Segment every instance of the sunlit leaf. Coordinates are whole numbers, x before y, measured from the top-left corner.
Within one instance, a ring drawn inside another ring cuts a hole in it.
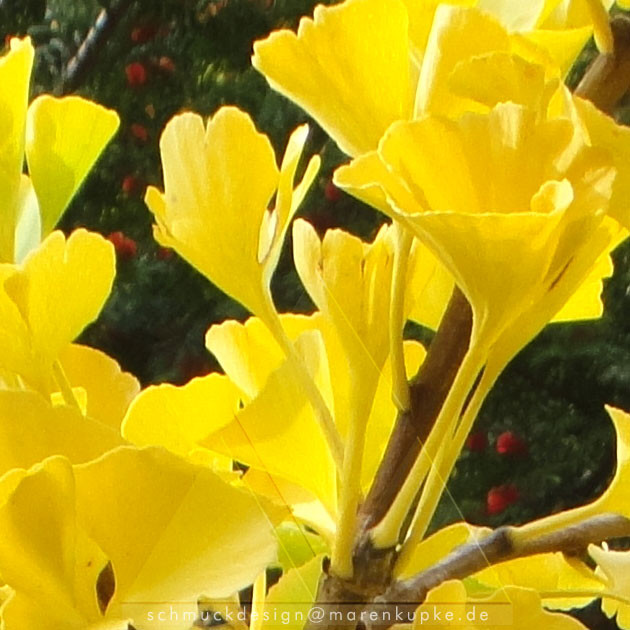
[[[119,119],[116,113],[90,101],[74,96],[57,99],[46,94],[37,98],[29,107],[27,120],[26,155],[30,174],[40,207],[42,236],[47,236],[54,228],[62,214],[104,148],[118,128]]]

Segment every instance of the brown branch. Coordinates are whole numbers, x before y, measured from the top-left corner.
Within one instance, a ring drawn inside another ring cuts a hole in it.
[[[362,525],[364,532],[379,522],[383,517],[401,488],[435,421],[455,377],[458,368],[468,347],[472,321],[472,312],[466,299],[460,290],[455,288],[438,330],[429,348],[428,353],[419,371],[410,384],[411,410],[399,414],[393,432],[371,488],[360,510]]]
[[[591,64],[574,92],[578,96],[592,101],[598,108],[607,113],[611,113],[630,87],[630,19],[620,15],[614,18],[611,22],[614,40],[614,54],[599,54]]]
[[[513,537],[514,528],[508,527],[499,528],[480,541],[464,545],[456,549],[441,561],[412,578],[392,584],[382,596],[375,599],[375,604],[398,603],[421,603],[431,589],[450,579],[463,579],[491,565],[514,559],[545,553],[559,552],[573,556],[583,554],[589,545],[616,538],[630,536],[630,519],[616,514],[606,513],[585,520],[580,523],[519,544]]]

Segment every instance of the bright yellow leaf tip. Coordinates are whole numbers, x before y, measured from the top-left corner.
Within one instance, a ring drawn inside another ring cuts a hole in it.
[[[26,116],[28,100],[30,75],[34,56],[34,51],[29,39],[24,40],[12,39],[9,53],[0,59],[0,124],[0,197],[2,201],[0,205],[0,262],[14,262],[15,229],[19,218],[19,192],[23,163],[25,138]]]
[[[228,375],[210,375],[193,381],[182,387],[163,385],[147,388],[132,404],[123,423],[123,435],[137,445],[159,444],[180,455],[189,457],[201,451],[244,463],[254,469],[286,480],[308,490],[311,500],[317,498],[333,518],[336,512],[336,472],[329,448],[299,379],[269,331],[260,320],[252,318],[245,323],[227,322],[211,328],[208,334],[209,346],[216,354]],[[284,315],[282,322],[315,383],[329,399],[330,393],[329,366],[321,337],[317,331],[318,317]]]
[[[53,368],[61,353],[100,312],[110,292],[115,274],[115,256],[112,245],[100,235],[80,229],[67,238],[59,231],[54,232],[19,266],[6,265],[0,268],[1,285],[0,290],[0,365],[23,378],[30,386],[38,389],[47,395],[60,387],[54,382]]]
[[[396,211],[390,213],[413,231],[451,271],[474,308],[475,320],[473,336],[475,343],[483,336],[488,347],[494,344],[505,329],[524,311],[531,316],[552,301],[557,311],[584,279],[601,254],[616,240],[618,229],[603,220],[611,192],[614,170],[598,151],[583,147],[577,152],[571,141],[574,128],[568,120],[538,121],[533,111],[513,104],[497,105],[489,115],[466,115],[458,123],[435,117],[394,125],[382,140],[378,154],[388,170],[399,178],[394,187],[387,178],[382,185]],[[359,159],[336,172],[335,181],[351,193],[357,187],[378,183],[364,180]],[[552,310],[537,326],[541,327],[555,314]],[[529,330],[519,343],[527,342],[534,333]],[[570,290],[560,288],[571,277]],[[557,294],[563,293],[563,301],[557,304]]]
[[[118,128],[120,119],[116,113],[97,104],[75,96],[59,99],[44,95],[34,100],[28,110],[26,144],[26,155],[30,175],[40,208],[42,237],[46,237],[54,228],[63,212],[103,150]]]
[[[85,391],[87,396],[86,415],[94,418],[119,432],[123,418],[131,402],[140,391],[140,385],[137,379],[129,373],[123,372],[116,361],[101,351],[87,346],[72,343],[59,353],[59,362],[70,386],[74,388],[79,387]]]
[[[526,2],[515,2],[511,0],[479,0],[477,7],[489,12],[499,19],[504,26],[522,38],[522,43],[526,49],[530,46],[538,47],[538,56],[541,51],[560,68],[562,76],[568,71],[591,35],[595,35],[595,40],[600,51],[606,53],[612,52],[613,43],[608,12],[614,0],[533,0]]]
[[[293,182],[308,130],[305,125],[296,129],[290,138],[280,171],[276,165],[273,149],[267,137],[257,131],[248,115],[233,107],[224,107],[204,126],[201,116],[191,113],[179,114],[166,125],[160,143],[165,185],[164,195],[152,186],[147,189],[146,202],[156,219],[155,236],[159,242],[176,250],[185,259],[225,292],[269,324],[271,303],[269,285],[290,220],[301,202],[319,167],[319,157],[311,158],[301,182],[293,190]],[[276,207],[269,210],[269,205],[277,190]]]
[[[291,99],[313,115],[345,153],[355,156],[375,148],[379,139],[392,122],[410,117],[412,110],[414,85],[410,65],[407,12],[402,0],[391,0],[386,3],[376,0],[349,0],[333,7],[317,6],[313,19],[302,18],[297,35],[289,30],[276,31],[265,40],[254,43],[253,65],[266,76],[272,87]]]
[[[342,230],[328,230],[321,242],[312,226],[306,221],[297,220],[293,230],[294,256],[297,270],[304,286],[324,317],[332,323],[347,354],[348,366],[354,383],[375,386],[389,350],[389,330],[383,324],[388,318],[394,248],[392,228],[385,226],[379,232],[373,243],[368,244]]]
[[[452,116],[477,109],[474,102],[453,93],[448,81],[459,65],[480,56],[497,52],[518,54],[524,59],[542,64],[548,77],[564,76],[595,28],[598,43],[606,50],[612,45],[606,9],[611,5],[609,0],[603,6],[600,0],[535,0],[524,2],[509,0],[459,0],[414,2],[410,0],[347,0],[331,7],[317,6],[312,18],[302,18],[297,32],[281,30],[254,44],[253,64],[267,79],[272,88],[287,96],[314,117],[345,153],[355,158],[376,148],[379,140],[392,123],[429,112]],[[504,77],[484,75],[483,83],[501,83]],[[344,49],[344,55],[334,54],[339,49]]]
[[[45,237],[50,233],[96,160],[117,129],[120,122],[116,113],[79,97],[54,98],[50,96],[41,96],[28,106],[29,83],[34,53],[30,38],[20,40],[15,38],[11,40],[9,53],[0,60],[0,137],[0,262],[12,262],[21,259]],[[30,177],[23,174],[25,151]],[[26,227],[16,234],[22,221]]]
[[[97,458],[106,452],[124,444],[119,428],[108,426],[89,416],[85,417],[78,409],[63,405],[53,406],[36,392],[17,390],[0,390],[0,477],[15,468],[28,468],[48,457],[59,455],[66,457],[74,464],[84,463]]]
[[[170,606],[189,615],[168,627],[185,628],[192,626],[199,596],[226,597],[249,584],[277,556],[273,528],[281,512],[261,498],[227,484],[209,470],[193,466],[161,450],[123,447],[87,464],[73,467],[64,457],[51,457],[19,477],[10,490],[9,499],[0,506],[2,578],[13,591],[2,607],[3,627],[7,630],[41,627],[53,630],[93,630],[104,628],[126,628],[129,622],[139,630],[151,630],[165,625],[156,615]],[[113,582],[108,591],[99,577],[106,568]]]

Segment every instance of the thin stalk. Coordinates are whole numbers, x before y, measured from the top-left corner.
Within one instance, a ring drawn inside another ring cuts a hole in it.
[[[252,603],[251,616],[249,630],[262,630],[263,626],[265,602],[266,596],[266,586],[267,582],[266,577],[266,572],[264,569],[257,577],[253,586]]]
[[[597,500],[595,502],[551,515],[523,525],[513,528],[513,537],[515,544],[522,545],[539,538],[579,524],[586,519],[597,516],[600,511]]]
[[[472,346],[466,354],[433,428],[420,454],[416,460],[400,491],[382,521],[372,529],[372,541],[377,548],[386,548],[394,546],[398,543],[401,529],[418,491],[427,474],[427,468],[431,468],[429,479],[438,472],[433,461],[439,454],[442,449],[448,448],[451,440],[445,441],[452,433],[466,399],[484,362],[486,353],[479,347]]]
[[[268,296],[268,313],[264,321],[277,342],[283,350],[287,358],[291,363],[297,377],[300,381],[311,404],[328,445],[338,471],[343,470],[343,443],[335,425],[330,411],[321,393],[285,331],[269,295]]]
[[[345,446],[340,486],[339,515],[331,560],[331,571],[340,578],[351,578],[353,574],[353,550],[357,528],[357,521],[358,509],[361,498],[361,477],[365,440],[366,425],[368,420],[371,404],[371,397],[359,395],[367,387],[365,383],[360,383],[353,382],[352,390],[360,393],[357,397],[358,404],[353,406]],[[373,391],[374,387],[369,386],[368,391]]]
[[[403,343],[403,332],[405,321],[405,296],[407,281],[408,262],[413,240],[413,234],[396,221],[394,228],[396,247],[394,257],[394,263],[390,301],[390,316],[389,327],[390,349],[392,372],[392,399],[399,412],[407,411],[411,407],[410,389],[406,374]]]
[[[610,17],[607,10],[600,0],[586,0],[586,4],[594,29],[594,38],[598,49],[602,54],[611,55],[614,51],[614,39],[610,23]]]
[[[62,395],[65,404],[69,406],[77,409],[83,413],[65,373],[59,361],[55,361],[52,366],[54,379]]]
[[[496,377],[488,377],[484,374],[469,403],[458,426],[455,431],[455,435],[446,448],[442,449],[436,459],[432,473],[427,480],[419,503],[411,525],[409,535],[403,546],[398,562],[403,566],[415,548],[423,539],[437,508],[444,486],[450,475],[465,443],[466,439],[484,401],[494,382]]]

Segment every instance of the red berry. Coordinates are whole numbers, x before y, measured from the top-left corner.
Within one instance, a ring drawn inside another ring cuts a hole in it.
[[[122,231],[111,232],[106,238],[111,242],[116,250],[118,252],[121,247],[123,247],[123,244],[125,237]]]
[[[521,438],[510,431],[506,431],[499,435],[496,441],[496,452],[502,455],[523,455],[527,453],[527,443]]]
[[[467,448],[471,451],[476,452],[481,452],[485,450],[488,446],[488,442],[486,434],[482,432],[478,432],[476,433],[471,433],[468,437],[466,444]]]
[[[130,87],[138,87],[144,85],[147,80],[147,72],[145,66],[139,62],[134,62],[127,65],[125,71],[127,82]]]
[[[132,29],[130,37],[132,41],[137,44],[141,44],[149,41],[155,37],[158,32],[158,27],[151,25],[145,25],[141,26],[138,26]]]
[[[166,56],[162,56],[159,60],[158,65],[161,70],[169,74],[174,73],[176,68],[174,62],[171,58]]]
[[[126,237],[125,238],[122,250],[120,252],[121,257],[125,259],[129,259],[135,257],[137,253],[137,245],[136,241],[130,238]]]
[[[121,231],[117,231],[109,234],[106,238],[113,244],[117,254],[122,259],[129,259],[134,257],[137,252],[137,244],[133,239],[129,238]]]
[[[130,127],[130,131],[132,136],[136,139],[143,143],[147,142],[149,137],[149,133],[147,129],[144,125],[137,123],[133,123]]]
[[[488,515],[493,515],[501,513],[510,505],[519,500],[519,492],[517,488],[514,484],[505,484],[490,489],[487,494],[486,501],[486,507]]]
[[[160,247],[157,252],[157,256],[159,260],[165,260],[163,261],[169,260],[171,259],[173,255],[173,251],[169,248],[164,247]]]
[[[332,180],[328,180],[325,187],[324,192],[325,197],[328,201],[333,202],[338,201],[341,197],[341,190],[334,184]]]
[[[138,178],[132,175],[128,175],[124,177],[121,185],[122,191],[127,195],[132,195],[138,190],[139,186],[139,182]]]

